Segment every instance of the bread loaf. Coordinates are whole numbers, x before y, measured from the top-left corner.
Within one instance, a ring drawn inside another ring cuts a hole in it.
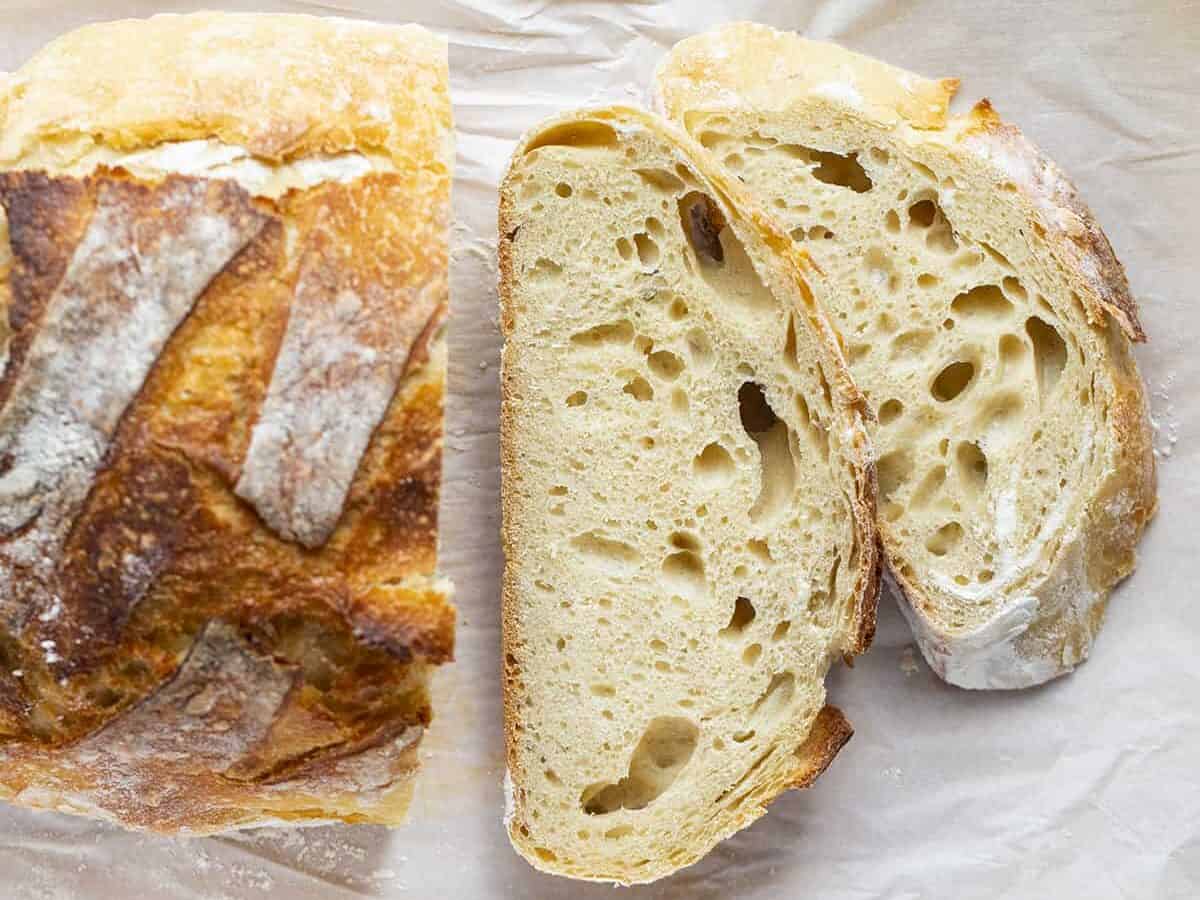
[[[880,528],[903,608],[931,668],[952,683],[969,688],[1020,688],[1067,673],[1088,655],[1113,584],[1133,570],[1138,539],[1155,508],[1155,477],[1145,397],[1130,345],[1145,338],[1123,271],[1104,234],[1066,176],[984,101],[963,116],[946,112],[957,81],[932,81],[842,49],[757,25],[733,24],[679,43],[658,70],[657,90],[662,106],[756,194],[824,272],[829,307],[844,338],[853,374],[879,417],[872,434],[879,457]]]
[[[293,16],[203,14],[90,25],[55,41],[4,81],[0,101],[0,496],[0,796],[19,804],[98,816],[133,828],[196,833],[281,821],[398,822],[407,806],[418,741],[430,720],[429,673],[453,654],[454,613],[435,569],[444,375],[450,121],[445,44],[423,30]]]

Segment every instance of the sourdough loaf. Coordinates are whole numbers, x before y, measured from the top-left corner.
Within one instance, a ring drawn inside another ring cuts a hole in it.
[[[435,568],[444,374],[450,115],[445,44],[422,30],[301,17],[204,14],[89,26],[56,40],[3,82],[0,98],[0,492],[0,796],[18,804],[93,815],[133,827],[196,834],[283,820],[400,821],[407,805],[419,738],[430,720],[429,673],[452,655],[454,614]]]

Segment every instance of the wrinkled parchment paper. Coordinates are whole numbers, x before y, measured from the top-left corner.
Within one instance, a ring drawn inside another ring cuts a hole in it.
[[[320,0],[288,3],[209,3],[214,6],[420,22],[448,36],[458,132],[443,545],[443,570],[457,582],[458,661],[437,675],[437,719],[423,746],[424,764],[409,825],[397,830],[347,826],[265,830],[191,842],[155,838],[54,814],[0,809],[0,898],[351,898],[610,898],[612,890],[537,874],[511,851],[501,826],[503,761],[499,701],[498,333],[495,288],[495,190],[518,134],[548,114],[581,104],[641,101],[660,55],[676,40],[723,20],[752,19],[838,42],[932,76],[961,76],[963,102],[986,96],[1073,175],[1125,263],[1151,339],[1137,354],[1150,392],[1159,454],[1161,509],[1144,542],[1138,572],[1117,590],[1091,662],[1051,685],[1020,693],[970,693],[942,685],[922,662],[890,597],[883,599],[875,648],[852,669],[832,672],[829,695],[854,722],[857,734],[814,788],[778,799],[768,816],[683,873],[629,895],[665,898],[835,898],[1200,898],[1200,298],[1200,3],[1122,2],[889,2],[885,0],[629,3],[538,0]],[[0,68],[12,69],[53,36],[87,21],[195,8],[185,3],[0,0]]]

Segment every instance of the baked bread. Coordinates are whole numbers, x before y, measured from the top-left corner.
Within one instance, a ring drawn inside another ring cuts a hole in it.
[[[1144,392],[1129,343],[1145,339],[1124,274],[1104,234],[1063,173],[983,101],[966,115],[946,114],[957,81],[932,81],[830,45],[750,24],[732,24],[679,43],[660,67],[656,86],[661,106],[750,187],[827,275],[827,299],[845,343],[854,377],[879,416],[872,435],[879,457],[880,529],[901,602],[928,663],[947,681],[968,688],[1020,688],[1067,673],[1088,655],[1113,584],[1133,570],[1138,539],[1155,508],[1155,475]]]
[[[644,113],[614,107],[555,118],[524,139],[515,154],[500,194],[500,290],[504,344],[502,386],[503,623],[506,739],[511,798],[507,827],[514,847],[539,869],[579,878],[627,883],[651,881],[697,860],[722,839],[751,823],[780,792],[812,783],[852,733],[841,712],[825,704],[824,678],[832,660],[865,651],[873,633],[879,555],[873,521],[874,480],[859,394],[850,380],[833,333],[804,281],[807,261],[685,135]]]
[[[445,44],[420,28],[379,26],[307,17],[204,14],[88,26],[54,41],[4,82],[0,100],[0,343],[4,364],[0,390],[0,797],[22,805],[92,815],[135,828],[197,833],[283,821],[398,822],[407,807],[419,738],[430,719],[429,674],[453,653],[454,612],[435,570],[445,356],[440,324],[445,313],[451,124]]]

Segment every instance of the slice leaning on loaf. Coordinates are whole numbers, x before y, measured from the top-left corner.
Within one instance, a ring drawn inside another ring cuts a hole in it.
[[[837,47],[743,22],[677,44],[657,73],[660,105],[750,187],[826,274],[830,312],[844,337],[853,375],[879,416],[872,438],[879,455],[880,525],[891,574],[903,595],[901,604],[929,664],[946,681],[969,688],[1018,688],[1067,673],[1087,656],[1113,585],[1134,569],[1136,544],[1155,507],[1155,477],[1145,398],[1129,342],[1145,339],[1124,275],[1107,239],[1062,172],[982,101],[967,115],[946,115],[957,81],[931,81]]]
[[[859,394],[848,375],[833,333],[802,278],[807,262],[686,136],[645,113],[614,107],[552,120],[523,141],[500,190],[501,319],[505,336],[502,420],[506,749],[513,796],[506,825],[515,848],[539,869],[575,877],[628,883],[654,880],[698,859],[722,839],[750,823],[785,788],[807,786],[852,733],[840,711],[825,704],[824,677],[833,659],[865,651],[873,632],[879,556],[873,521],[874,480]]]

